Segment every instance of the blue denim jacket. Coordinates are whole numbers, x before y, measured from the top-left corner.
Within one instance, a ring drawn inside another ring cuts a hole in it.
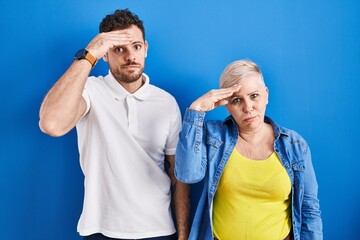
[[[205,113],[193,110],[187,109],[184,117],[182,130],[176,152],[175,171],[176,178],[181,182],[190,183],[195,183],[204,179],[204,188],[197,207],[190,234],[189,240],[209,240],[213,239],[212,217],[213,209],[213,201],[221,175],[228,160],[236,144],[238,137],[238,129],[233,118],[230,116],[223,121],[208,121],[204,124]],[[265,121],[273,126],[275,137],[274,149],[290,177],[292,185],[292,199],[291,203],[292,211],[292,228],[294,240],[319,240],[323,239],[322,228],[322,220],[320,214],[319,201],[317,195],[318,187],[311,159],[310,150],[305,140],[296,132],[276,125],[270,118],[265,117]]]

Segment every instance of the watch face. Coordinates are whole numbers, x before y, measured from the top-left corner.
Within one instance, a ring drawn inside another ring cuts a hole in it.
[[[75,59],[84,59],[87,51],[85,49],[81,49],[77,51],[75,55]]]

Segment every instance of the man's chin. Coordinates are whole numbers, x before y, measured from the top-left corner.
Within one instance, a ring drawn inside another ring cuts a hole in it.
[[[142,74],[138,74],[134,75],[120,75],[122,76],[118,79],[116,80],[119,80],[123,82],[130,83],[138,81],[140,79],[141,79]]]
[[[141,72],[133,73],[123,74],[125,73],[120,73],[116,74],[112,73],[114,77],[117,81],[128,83],[136,82],[138,80],[142,77],[142,70]]]

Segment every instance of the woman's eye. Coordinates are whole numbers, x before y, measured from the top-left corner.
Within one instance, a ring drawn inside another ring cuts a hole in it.
[[[232,101],[233,104],[241,102],[241,98],[234,98]]]
[[[254,93],[256,94],[252,94],[250,97],[253,99],[257,98],[259,95],[260,94]]]

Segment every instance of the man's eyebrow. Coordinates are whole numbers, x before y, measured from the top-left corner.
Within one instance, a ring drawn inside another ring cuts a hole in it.
[[[140,41],[135,41],[130,43],[132,44],[130,45],[139,44],[144,44],[144,42]],[[112,48],[122,48],[126,46],[127,45],[116,45]]]
[[[135,41],[131,43],[132,45],[135,44],[144,44],[144,42],[140,41]]]

